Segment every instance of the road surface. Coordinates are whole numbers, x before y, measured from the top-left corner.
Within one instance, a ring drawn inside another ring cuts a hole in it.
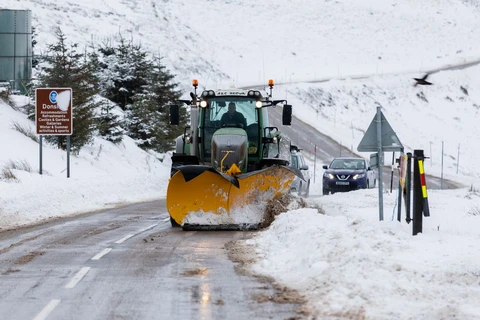
[[[189,232],[171,227],[164,200],[88,214],[38,226],[0,233],[0,319],[18,320],[33,319],[67,319],[71,320],[116,319],[294,319],[299,316],[295,311],[299,303],[275,303],[274,300],[284,300],[269,282],[237,272],[237,265],[229,259],[229,251],[225,248],[231,241],[250,237],[253,232]]]

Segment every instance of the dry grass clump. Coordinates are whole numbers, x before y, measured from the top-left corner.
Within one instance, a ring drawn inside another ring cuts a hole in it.
[[[471,208],[468,212],[469,215],[476,216],[480,216],[480,208],[479,206],[475,206]]]
[[[15,130],[23,134],[27,137],[38,143],[39,141],[39,139],[35,132],[30,128],[28,127],[23,126],[17,122],[16,121],[12,121],[13,126]]]
[[[9,160],[3,167],[0,171],[0,180],[3,180],[8,182],[12,181],[15,182],[19,182],[19,180],[13,171],[14,170],[20,170],[28,172],[32,172],[33,170],[30,164],[25,160],[20,160],[16,161],[12,160]]]
[[[16,182],[20,181],[18,179],[12,171],[11,169],[4,167],[0,172],[0,180],[8,181],[12,181]]]
[[[21,160],[13,161],[15,160],[10,160],[5,164],[4,168],[19,170],[20,170],[28,172],[32,172],[33,170],[31,166],[27,160]]]

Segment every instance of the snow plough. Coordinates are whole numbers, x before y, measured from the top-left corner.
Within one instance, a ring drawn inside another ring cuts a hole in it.
[[[272,100],[273,79],[268,82],[270,92],[236,88],[212,90],[204,90],[197,96],[198,80],[192,80],[194,91],[189,94],[191,99],[178,101],[187,104],[190,110],[190,123],[176,140],[176,149],[172,156],[171,177],[167,188],[166,203],[171,219],[172,226],[181,226],[185,230],[204,230],[257,229],[265,218],[264,210],[267,202],[289,192],[290,186],[295,177],[302,175],[296,169],[288,166],[290,158],[290,140],[280,132],[278,127],[269,126],[268,107],[282,107],[282,125],[291,125],[292,107],[286,100]],[[174,126],[179,124],[179,104],[170,105],[170,121]]]

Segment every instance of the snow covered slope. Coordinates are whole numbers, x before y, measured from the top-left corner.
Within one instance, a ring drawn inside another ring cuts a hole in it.
[[[148,0],[109,1],[86,0],[79,3],[66,0],[2,0],[0,8],[19,9],[31,9],[38,34],[38,49],[54,41],[53,35],[56,27],[61,27],[69,40],[86,46],[91,43],[99,44],[120,34],[141,43],[153,53],[164,56],[166,64],[184,81],[198,77],[202,86],[263,83],[265,79],[273,78],[280,82],[317,79],[333,76],[426,70],[431,67],[464,61],[480,56],[480,32],[479,6],[477,1],[446,0],[429,1],[425,0],[356,0],[324,1],[312,0],[292,1],[282,0],[273,2],[255,0],[223,1],[197,0],[152,1]]]

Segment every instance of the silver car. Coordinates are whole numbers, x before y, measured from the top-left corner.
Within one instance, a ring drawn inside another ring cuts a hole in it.
[[[294,192],[301,196],[305,198],[309,196],[310,180],[309,166],[306,163],[303,155],[298,151],[292,149],[291,156],[290,166],[297,168],[303,174],[304,180],[298,177],[297,176],[291,185],[290,192]]]

